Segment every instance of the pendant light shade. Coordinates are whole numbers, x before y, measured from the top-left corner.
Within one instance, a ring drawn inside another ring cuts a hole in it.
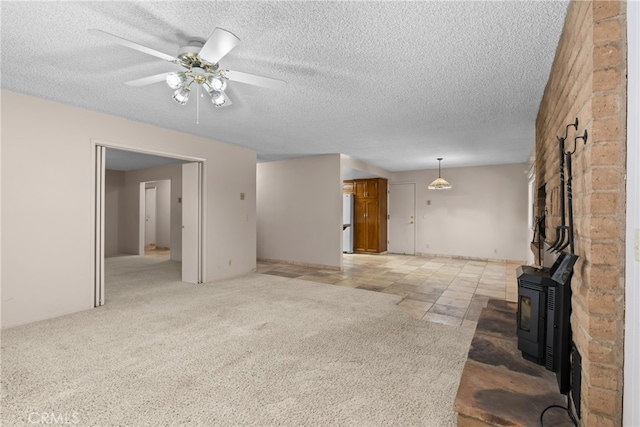
[[[448,189],[452,188],[451,184],[441,177],[441,160],[444,158],[438,158],[439,164],[439,174],[438,178],[433,181],[428,187],[428,189],[437,190],[441,190]]]

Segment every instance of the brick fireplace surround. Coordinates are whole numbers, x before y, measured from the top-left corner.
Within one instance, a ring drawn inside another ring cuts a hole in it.
[[[617,1],[571,1],[564,26],[536,121],[535,172],[540,197],[536,201],[535,211],[538,216],[546,211],[547,244],[555,239],[555,227],[560,225],[558,191],[560,183],[558,170],[559,160],[557,136],[563,136],[567,125],[579,119],[578,130],[569,129],[567,149],[572,149],[574,138],[587,130],[589,135],[586,146],[580,139],[573,160],[573,194],[575,246],[578,259],[571,284],[573,293],[571,322],[574,340],[582,357],[581,424],[588,426],[618,426],[622,424],[623,359],[625,278],[625,206],[627,71],[626,3]]]

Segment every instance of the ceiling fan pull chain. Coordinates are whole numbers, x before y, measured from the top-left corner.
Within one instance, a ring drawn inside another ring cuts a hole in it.
[[[199,124],[199,111],[200,99],[201,93],[200,86],[198,83],[197,88],[197,95],[196,93],[197,102],[196,100],[197,105],[196,124]]]

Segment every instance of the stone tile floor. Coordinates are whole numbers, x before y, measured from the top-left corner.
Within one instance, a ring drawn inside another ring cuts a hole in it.
[[[358,254],[343,254],[343,271],[267,261],[258,261],[257,268],[258,273],[287,277],[398,295],[403,297],[397,306],[416,318],[468,328],[475,329],[482,308],[486,306],[489,299],[494,298],[510,301],[517,301],[517,288],[516,269],[522,262],[486,261],[439,257],[423,257],[389,254],[378,255]]]

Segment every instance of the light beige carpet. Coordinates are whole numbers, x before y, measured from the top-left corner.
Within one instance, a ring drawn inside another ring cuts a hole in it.
[[[399,297],[381,293],[258,274],[202,285],[190,285],[179,282],[179,263],[138,257],[108,259],[107,303],[104,307],[2,331],[2,426],[32,425],[45,414],[59,421],[64,414],[68,425],[99,426],[217,426],[256,425],[321,426],[340,425],[371,426],[408,425],[439,426],[455,425],[453,401],[472,335],[469,330],[414,319],[396,307]]]

